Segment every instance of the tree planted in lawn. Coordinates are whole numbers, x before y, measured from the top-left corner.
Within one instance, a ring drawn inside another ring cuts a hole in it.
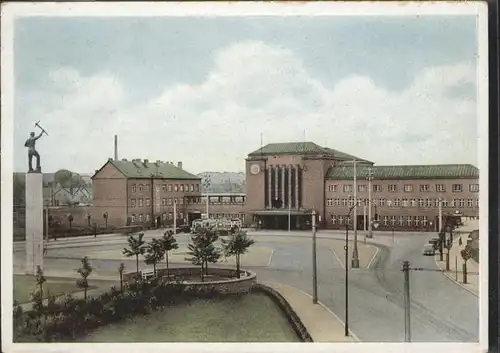
[[[154,276],[156,277],[156,266],[163,258],[165,253],[164,251],[162,242],[157,239],[153,238],[151,242],[147,244],[146,248],[145,263],[149,265],[152,265],[153,267]]]
[[[43,299],[43,286],[46,281],[47,281],[43,273],[43,271],[39,265],[37,265],[35,276],[36,284],[40,293],[40,294]]]
[[[87,256],[85,256],[81,261],[81,266],[77,271],[77,272],[80,276],[76,283],[78,288],[82,288],[84,291],[84,301],[87,301],[87,293],[89,286],[88,282],[88,278],[94,269],[92,267]]]
[[[123,274],[125,267],[124,263],[122,262],[119,267],[118,269],[120,281],[120,292],[123,293]]]
[[[127,239],[128,244],[128,248],[123,248],[123,254],[127,257],[131,257],[135,256],[136,260],[136,275],[139,276],[139,256],[144,254],[146,249],[145,245],[145,241],[143,239],[145,233],[139,233],[136,238],[131,234]]]
[[[249,237],[245,231],[238,230],[228,239],[221,239],[222,244],[224,253],[227,256],[235,256],[236,264],[236,268],[237,278],[240,278],[240,274],[241,256],[248,251],[249,247],[255,243],[255,241]]]
[[[175,239],[173,231],[169,230],[164,233],[164,234],[162,238],[160,238],[161,245],[164,253],[165,253],[167,270],[167,276],[169,276],[169,263],[168,252],[172,250],[178,249],[179,247],[176,239]]]
[[[218,237],[215,231],[206,228],[197,229],[197,233],[191,237],[191,243],[187,245],[189,250],[188,254],[191,255],[190,261],[195,265],[201,266],[201,280],[204,281],[204,275],[208,274],[208,263],[216,263],[220,259],[221,255],[220,251],[216,248],[214,244]]]

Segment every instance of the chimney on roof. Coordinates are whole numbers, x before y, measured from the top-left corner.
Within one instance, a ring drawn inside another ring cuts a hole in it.
[[[117,161],[118,159],[118,139],[117,135],[114,135],[114,160]]]
[[[108,161],[112,161],[114,159],[112,158],[108,158]]]
[[[123,158],[125,159],[122,159],[123,162],[127,162],[127,159]]]
[[[143,163],[145,167],[148,167],[149,160],[148,159],[144,159]]]
[[[158,167],[161,163],[161,161],[160,160],[156,160],[156,164]]]
[[[178,161],[177,163],[177,167],[180,169],[182,169],[183,166],[182,161]]]

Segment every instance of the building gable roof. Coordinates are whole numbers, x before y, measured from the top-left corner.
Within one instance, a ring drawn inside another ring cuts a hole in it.
[[[355,160],[369,162],[365,160],[334,149],[320,146],[312,142],[287,142],[285,143],[270,143],[251,153],[247,156],[253,157],[251,156],[288,155],[325,155],[330,157],[334,157],[340,160]]]
[[[103,167],[96,172],[92,178],[94,178],[108,163],[112,165],[127,178],[134,179],[141,179],[155,177],[165,179],[188,180],[200,180],[201,178],[182,169],[170,163],[164,162],[147,162],[140,160],[131,160],[133,161],[123,160],[118,161],[110,159]]]
[[[480,176],[478,168],[470,164],[443,164],[441,165],[410,165],[388,166],[372,166],[371,169],[374,180],[404,180],[433,179],[476,179]],[[330,167],[326,175],[326,179],[333,180],[350,180],[354,178],[353,165],[341,165]],[[357,179],[364,180],[367,178],[369,166],[361,165],[356,168]]]

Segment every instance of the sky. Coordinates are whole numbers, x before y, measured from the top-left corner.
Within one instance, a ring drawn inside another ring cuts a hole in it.
[[[113,156],[113,135],[118,134],[118,158],[181,161],[185,169],[193,173],[208,171],[244,171],[246,155],[265,143],[310,141],[373,161],[378,165],[417,164],[478,163],[476,89],[477,34],[475,16],[422,16],[390,17],[348,16],[244,17],[129,17],[21,18],[15,21],[14,36],[15,113],[14,120],[14,171],[27,171],[27,151],[23,144],[38,120],[49,134],[36,142],[44,172],[54,172],[62,168],[81,173],[92,173]]]

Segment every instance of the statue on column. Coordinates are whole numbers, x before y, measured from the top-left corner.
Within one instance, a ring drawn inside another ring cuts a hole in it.
[[[41,173],[40,158],[40,156],[35,147],[36,143],[36,142],[44,133],[48,136],[47,132],[39,125],[39,121],[34,125],[39,128],[40,128],[41,132],[38,136],[35,136],[35,133],[33,132],[30,133],[30,137],[25,142],[24,146],[28,148],[28,152],[29,168],[28,173],[34,173],[32,172]],[[36,169],[34,170],[32,166],[32,160],[34,156],[36,159]]]

